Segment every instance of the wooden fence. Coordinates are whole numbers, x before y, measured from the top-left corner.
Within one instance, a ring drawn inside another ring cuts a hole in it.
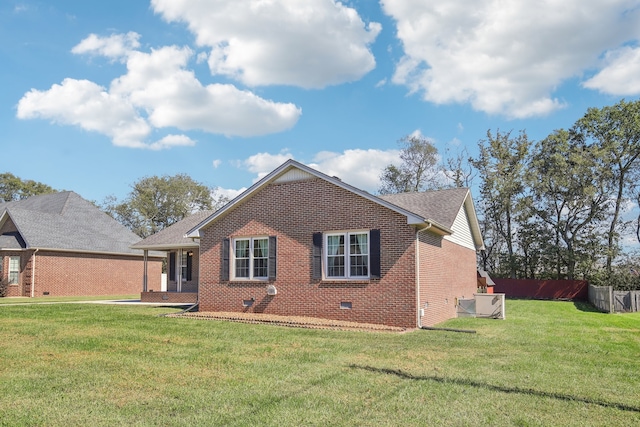
[[[545,280],[523,279],[515,279],[493,278],[495,283],[494,292],[499,293],[503,293],[510,298],[556,299],[580,300],[584,301],[588,301],[588,284],[586,281],[570,280]]]
[[[600,287],[589,285],[589,300],[598,310],[609,313],[620,312],[636,312],[640,311],[640,291],[614,291],[611,286]]]

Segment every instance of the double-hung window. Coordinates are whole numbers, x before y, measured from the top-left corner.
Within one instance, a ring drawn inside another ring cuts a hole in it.
[[[181,257],[181,261],[180,265],[181,271],[181,279],[183,282],[188,280],[188,256],[189,256],[187,251],[183,251]]]
[[[234,268],[234,278],[239,279],[268,279],[269,275],[269,237],[256,237],[254,238],[237,238],[233,240]]]
[[[368,231],[359,231],[357,232],[329,233],[325,234],[325,261],[326,271],[325,273],[327,278],[344,278],[348,279],[369,278],[370,274],[370,240]]]
[[[20,261],[20,257],[16,256],[10,256],[9,259],[9,265],[8,274],[9,284],[19,284]]]

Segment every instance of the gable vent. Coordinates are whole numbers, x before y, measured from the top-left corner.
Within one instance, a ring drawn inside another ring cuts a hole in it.
[[[293,168],[285,173],[274,181],[276,183],[282,183],[296,181],[306,180],[314,178],[314,176],[306,172],[299,169]]]

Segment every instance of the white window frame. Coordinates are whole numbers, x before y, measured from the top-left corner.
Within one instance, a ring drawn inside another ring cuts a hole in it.
[[[230,249],[232,261],[231,276],[232,280],[247,280],[266,281],[269,277],[269,236],[256,236],[254,237],[239,237],[231,240],[231,247]],[[248,257],[236,258],[237,253],[236,246],[239,241],[249,241],[248,253],[249,251]],[[248,259],[248,276],[237,276],[237,268],[236,268],[238,259]],[[264,250],[264,256],[258,257],[255,256],[255,242],[262,240],[266,241],[266,247]],[[264,276],[255,276],[256,260],[261,260],[265,263],[266,273]]]
[[[353,280],[370,279],[371,275],[371,240],[369,230],[355,230],[357,231],[334,232],[328,232],[323,234],[323,255],[324,275],[326,279],[335,280],[333,279]],[[329,257],[338,257],[335,255],[329,255],[329,238],[333,236],[344,236],[344,253],[340,255],[344,258],[344,275],[339,276],[337,275],[331,276],[329,273]],[[351,251],[350,238],[354,235],[367,235],[367,249],[366,253],[356,254],[352,254]],[[352,275],[351,270],[352,256],[366,256],[367,260],[366,267],[367,271],[367,275]]]
[[[182,283],[187,281],[188,259],[188,251],[182,249],[179,261],[179,266],[181,278]]]
[[[20,281],[20,256],[9,256],[8,275],[7,277],[10,285],[18,285]],[[15,282],[12,278],[12,274],[15,274]],[[15,269],[15,264],[17,264],[17,269]],[[12,266],[14,267],[12,270]]]

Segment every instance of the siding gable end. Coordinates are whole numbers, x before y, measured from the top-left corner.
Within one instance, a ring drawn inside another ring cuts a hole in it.
[[[444,239],[475,251],[476,249],[471,231],[471,226],[468,214],[463,203],[457,214],[451,228],[453,232],[452,234],[444,237]]]

